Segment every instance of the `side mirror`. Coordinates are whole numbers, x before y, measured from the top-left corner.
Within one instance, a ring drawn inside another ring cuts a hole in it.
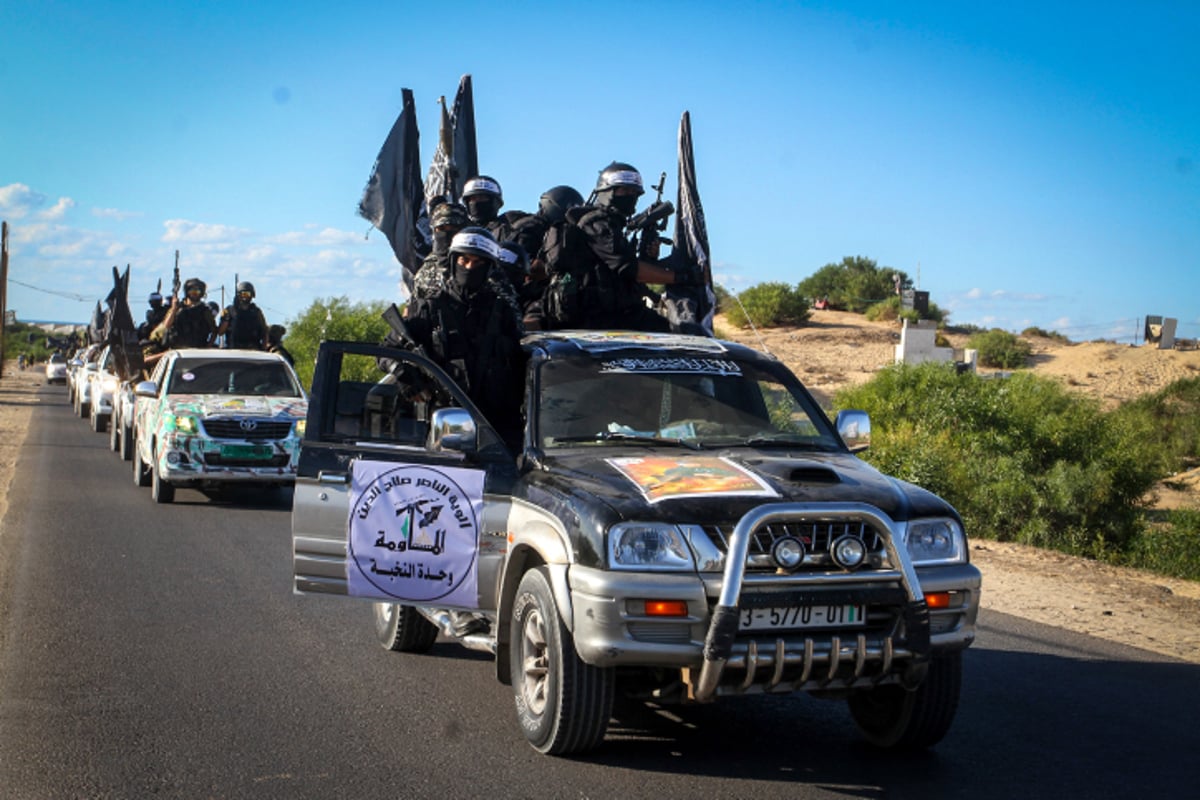
[[[469,412],[461,408],[450,407],[436,410],[433,414],[430,425],[429,444],[432,451],[444,450],[471,453],[477,449],[477,427]]]
[[[869,416],[866,412],[859,410],[843,410],[838,413],[836,419],[836,428],[843,441],[852,453],[864,451],[870,447],[871,425]]]
[[[144,381],[138,383],[134,389],[135,395],[141,397],[148,397],[152,398],[157,396],[158,387],[154,381]]]

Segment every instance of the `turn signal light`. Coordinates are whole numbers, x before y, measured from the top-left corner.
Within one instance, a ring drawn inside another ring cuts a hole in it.
[[[940,592],[936,593],[928,593],[923,596],[928,608],[935,609],[950,608],[951,593],[947,592]]]
[[[647,600],[645,603],[645,615],[659,617],[684,617],[688,616],[687,602],[680,600]]]

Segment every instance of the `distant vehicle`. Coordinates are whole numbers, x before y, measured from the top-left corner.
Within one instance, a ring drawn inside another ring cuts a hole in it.
[[[188,349],[171,351],[159,361],[150,380],[137,384],[132,427],[134,483],[151,486],[153,499],[159,503],[172,503],[176,487],[212,489],[235,484],[278,486],[293,484],[309,399],[291,366],[278,354],[242,350]]]
[[[103,349],[102,345],[89,345],[74,356],[68,363],[68,392],[76,415],[81,418],[89,417],[90,411],[90,402],[89,387],[87,378],[89,366],[93,366],[93,371],[99,368],[94,366]]]
[[[47,384],[54,384],[56,383],[65,385],[67,381],[67,365],[65,357],[60,353],[55,353],[50,356],[45,368],[46,380]]]
[[[86,392],[82,395],[88,398],[87,413],[91,427],[96,432],[101,433],[105,432],[113,410],[114,395],[120,383],[120,379],[116,372],[115,361],[116,355],[110,346],[104,346],[97,360],[87,365],[85,372]]]
[[[135,387],[140,378],[130,381],[122,381],[118,386],[114,394],[112,402],[112,415],[110,421],[110,448],[119,454],[122,460],[128,461],[132,459],[132,451],[133,439],[132,430],[134,411],[136,403]]]

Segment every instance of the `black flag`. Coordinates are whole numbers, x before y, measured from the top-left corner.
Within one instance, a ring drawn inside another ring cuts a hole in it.
[[[452,199],[460,200],[467,179],[478,175],[478,160],[472,82],[470,74],[461,77],[450,118],[452,133],[452,142],[451,175],[453,180]]]
[[[704,214],[697,188],[689,113],[684,111],[680,123],[678,145],[678,158],[679,170],[677,208],[671,261],[677,266],[687,265],[701,276],[700,284],[691,286],[668,285],[664,293],[664,302],[666,313],[676,331],[699,333],[698,326],[709,336],[713,335],[713,319],[715,304],[708,238]]]
[[[404,288],[411,295],[414,276],[432,245],[419,164],[419,137],[412,91],[404,88],[402,110],[380,150],[358,208],[359,214],[370,222],[386,236],[401,267]]]
[[[113,267],[114,288],[105,300],[108,307],[103,341],[110,345],[115,356],[114,362],[117,373],[122,380],[130,380],[142,370],[143,362],[136,329],[127,299],[130,269],[128,264],[122,276],[117,267]]]
[[[90,323],[87,330],[88,344],[98,344],[103,341],[105,329],[105,313],[100,302],[98,300]]]
[[[455,199],[452,172],[452,125],[444,96],[439,98],[440,114],[439,132],[437,145],[425,183],[424,191],[427,208],[432,208],[437,200]]]

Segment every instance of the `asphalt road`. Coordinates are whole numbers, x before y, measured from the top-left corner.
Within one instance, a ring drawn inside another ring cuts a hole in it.
[[[219,500],[181,489],[174,505],[156,506],[101,436],[70,414],[63,387],[46,387],[20,459],[0,542],[0,798],[288,797],[688,798],[1179,797],[1196,795],[1193,768],[1200,703],[1200,667],[984,611],[977,645],[967,652],[962,707],[949,737],[932,752],[903,756],[878,753],[860,742],[843,704],[804,697],[761,698],[686,709],[621,706],[602,749],[583,759],[556,759],[537,755],[519,734],[509,690],[495,681],[490,659],[445,643],[424,657],[387,653],[374,642],[368,605],[355,600],[295,597],[290,592],[290,492]]]

